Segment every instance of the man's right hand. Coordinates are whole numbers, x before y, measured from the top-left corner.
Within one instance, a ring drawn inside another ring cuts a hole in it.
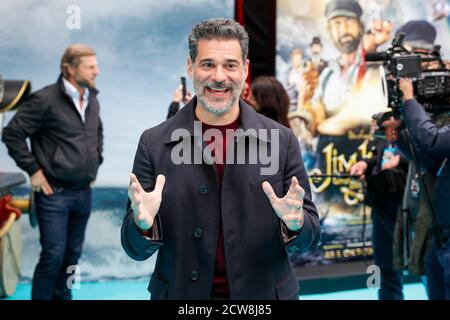
[[[51,187],[41,169],[40,169],[31,176],[30,179],[32,190],[32,191],[37,192],[41,192],[41,191],[46,195],[52,195],[53,191]]]
[[[165,182],[165,175],[158,175],[154,190],[151,192],[145,192],[135,175],[131,173],[130,186],[128,190],[128,195],[130,199],[134,215],[134,220],[139,229],[146,231],[152,227],[154,219],[158,212],[162,201],[162,192]]]
[[[350,175],[359,176],[359,177],[361,180],[365,179],[365,173],[367,169],[368,166],[366,162],[364,161],[359,161],[350,168]]]

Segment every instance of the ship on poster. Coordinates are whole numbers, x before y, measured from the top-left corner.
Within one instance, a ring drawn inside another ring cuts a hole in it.
[[[277,0],[277,53],[276,60],[277,76],[287,89],[291,103],[289,115],[290,124],[300,142],[313,193],[313,198],[319,210],[322,230],[321,246],[313,252],[306,255],[290,255],[295,265],[320,264],[367,259],[372,257],[370,207],[364,207],[364,181],[348,176],[350,167],[359,160],[372,158],[375,154],[372,148],[374,137],[371,129],[372,115],[388,110],[386,99],[382,89],[379,63],[367,63],[364,58],[366,53],[383,51],[389,46],[397,28],[410,20],[428,20],[436,27],[438,34],[436,43],[441,44],[443,54],[450,52],[449,43],[444,39],[449,37],[449,1],[425,1],[411,0],[403,1],[375,0],[345,1],[323,0],[317,1]]]

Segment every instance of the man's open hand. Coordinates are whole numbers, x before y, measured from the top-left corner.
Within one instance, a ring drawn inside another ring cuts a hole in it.
[[[303,200],[305,193],[304,189],[300,186],[296,176],[292,177],[292,178],[290,187],[286,195],[282,198],[278,198],[275,193],[271,185],[267,181],[263,182],[262,187],[272,206],[278,216],[286,225],[291,231],[296,231],[302,228],[304,223]]]
[[[130,199],[134,215],[134,220],[139,229],[146,231],[152,227],[154,219],[158,212],[162,201],[162,191],[165,183],[165,179],[164,175],[158,175],[154,190],[151,192],[145,192],[142,187],[137,178],[134,174],[131,174],[130,182],[130,186],[128,190],[128,195]]]

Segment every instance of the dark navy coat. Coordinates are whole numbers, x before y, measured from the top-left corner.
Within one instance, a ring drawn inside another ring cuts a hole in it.
[[[260,164],[227,164],[224,169],[222,187],[218,188],[214,166],[209,164],[187,164],[175,165],[170,157],[173,148],[187,141],[192,148],[205,145],[195,133],[194,126],[196,97],[190,103],[170,119],[153,128],[146,130],[141,136],[134,162],[133,172],[147,192],[153,190],[157,174],[164,174],[166,179],[162,195],[162,203],[156,221],[158,236],[155,242],[141,235],[135,224],[129,202],[121,233],[122,245],[129,256],[136,260],[145,260],[158,251],[156,266],[148,288],[154,299],[209,299],[211,295],[220,218],[222,217],[227,272],[231,299],[298,299],[298,283],[287,251],[305,252],[315,248],[320,238],[320,229],[317,211],[311,199],[311,192],[298,141],[291,130],[257,113],[248,105],[240,101],[240,127],[245,133],[232,140],[235,144],[246,136],[259,142],[279,143],[279,152],[275,159],[279,162],[278,172],[262,177],[260,169],[268,166]],[[297,177],[301,186],[305,189],[304,205],[305,223],[298,233],[288,231],[274,211],[261,186],[263,181],[269,181],[278,197],[282,197],[286,194],[293,176]],[[253,133],[249,129],[279,129],[279,141]],[[171,139],[172,132],[181,128],[185,129],[185,139]]]

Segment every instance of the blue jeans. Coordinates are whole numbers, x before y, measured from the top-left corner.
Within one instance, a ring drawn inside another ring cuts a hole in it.
[[[433,242],[425,260],[425,269],[427,277],[427,283],[428,295],[430,300],[450,300],[450,238],[443,244],[442,249],[438,247],[436,239],[433,237]]]
[[[76,265],[81,254],[85,231],[91,209],[91,188],[79,191],[75,191],[58,188],[54,188],[54,195],[47,196],[42,193],[35,193],[36,212],[39,226],[40,236],[40,241],[42,248],[39,261],[35,269],[32,286],[32,300],[68,300],[72,299],[72,295],[67,283],[68,277],[74,274],[71,272],[67,273],[67,267]]]
[[[400,201],[389,201],[378,207],[374,207],[372,211],[373,231],[373,243],[375,264],[380,267],[381,277],[381,286],[378,292],[378,296],[379,300],[403,300],[404,298],[402,290],[403,276],[402,271],[395,270],[393,267],[393,236],[398,209],[400,205]]]

